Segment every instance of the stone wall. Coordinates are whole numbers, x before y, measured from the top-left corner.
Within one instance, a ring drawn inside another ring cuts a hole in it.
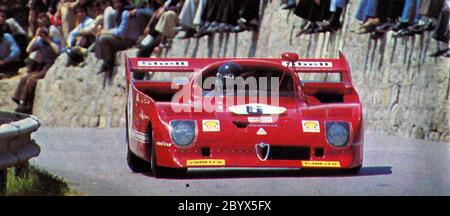
[[[445,141],[450,141],[449,111],[449,59],[434,59],[426,58],[422,65],[422,47],[428,46],[428,52],[434,51],[435,45],[432,40],[428,43],[428,35],[398,40],[394,49],[395,41],[388,35],[385,40],[378,40],[377,44],[366,35],[361,36],[351,33],[350,29],[359,25],[353,17],[359,2],[354,0],[349,6],[343,31],[334,34],[306,35],[299,38],[295,37],[300,25],[300,20],[292,14],[280,9],[278,1],[274,1],[264,9],[262,28],[259,34],[248,32],[237,34],[225,34],[184,41],[174,40],[173,47],[165,56],[172,57],[278,57],[285,51],[296,51],[304,57],[336,57],[338,50],[342,50],[347,56],[351,65],[354,81],[363,101],[366,124],[366,130],[370,132]],[[38,85],[35,113],[46,126],[93,127],[111,127],[124,126],[125,84],[123,68],[119,67],[114,83],[102,89],[103,77],[95,74],[100,64],[90,55],[87,66],[81,68],[64,68],[63,64],[66,57],[62,56],[50,71],[46,79]]]

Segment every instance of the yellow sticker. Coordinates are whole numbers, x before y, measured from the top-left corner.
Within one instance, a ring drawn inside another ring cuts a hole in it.
[[[203,130],[205,132],[220,132],[220,121],[218,120],[202,120]]]
[[[225,160],[213,159],[207,159],[203,160],[187,160],[187,166],[225,166]]]
[[[340,162],[338,161],[302,161],[302,166],[304,167],[308,167],[325,168],[340,168],[341,166]]]
[[[308,133],[320,133],[320,125],[319,121],[302,121],[302,124],[303,132]]]

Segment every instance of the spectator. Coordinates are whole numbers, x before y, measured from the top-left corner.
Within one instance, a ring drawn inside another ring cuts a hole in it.
[[[287,10],[294,9],[296,5],[296,1],[294,0],[285,0],[281,5],[281,7],[283,10]]]
[[[158,23],[160,18],[165,11],[165,9],[163,6],[162,1],[158,1],[154,2],[153,7],[156,9],[152,16],[152,17],[147,24],[143,34],[145,38],[141,43],[140,48],[138,52],[138,57],[150,57],[154,51],[162,41],[162,34],[159,32],[155,30],[155,28]]]
[[[127,49],[134,45],[140,36],[139,32],[129,31],[130,10],[135,9],[125,0],[113,0],[113,6],[116,11],[118,15],[116,19],[116,26],[110,30],[104,30],[96,42],[96,57],[103,60],[102,66],[99,73],[104,73],[108,76],[111,76],[113,71],[115,56],[116,52]]]
[[[216,32],[230,31],[233,27],[237,25],[237,20],[238,22],[239,16],[240,2],[232,0],[209,0],[206,5],[206,13],[203,14],[203,19],[205,23],[203,30],[201,30],[199,36],[204,36],[202,35],[210,34]]]
[[[80,32],[84,30],[91,24],[95,21],[92,18],[88,16],[87,11],[87,6],[76,6],[75,10],[77,18],[77,23],[79,23],[77,27],[71,31],[67,40],[68,47],[66,51],[68,55],[68,61],[66,65],[69,66],[73,65],[76,66],[80,63],[84,61],[84,58],[87,53],[87,48],[95,41],[95,37],[92,35],[80,36]]]
[[[62,20],[62,31],[64,38],[68,38],[70,33],[76,26],[76,18],[75,9],[78,5],[82,5],[85,4],[86,0],[64,0],[59,4],[58,11],[58,16],[60,16]]]
[[[0,79],[4,78],[9,77],[17,73],[17,71],[19,68],[20,50],[12,35],[4,32],[5,28],[5,24],[0,24]]]
[[[405,4],[403,8],[402,15],[401,15],[399,23],[398,23],[391,29],[396,32],[393,36],[395,37],[410,36],[414,34],[413,32],[409,31],[408,27],[412,26],[416,23],[418,23],[421,17],[419,13],[420,5],[420,1],[422,0],[405,0]]]
[[[259,27],[260,11],[259,13],[260,7],[260,0],[245,0],[241,2],[240,3],[240,8],[239,13],[240,17],[237,22],[239,24],[233,28],[231,32],[241,32],[247,30],[257,30]]]
[[[37,16],[41,13],[55,13],[57,7],[58,1],[59,0],[30,0],[28,4],[29,10],[28,20],[29,26],[28,31],[28,35],[31,39],[34,36],[36,28],[36,21]]]
[[[330,10],[331,4],[331,0],[321,0],[323,1],[315,0],[301,0],[294,10],[294,14],[308,21],[308,24],[304,26],[304,28],[296,35],[299,36],[303,34],[309,34],[317,32],[319,29],[319,25],[318,25],[320,21],[327,20],[331,18],[331,14]]]
[[[116,20],[117,22],[117,11],[111,4],[111,2],[109,2],[109,4],[104,11],[104,17],[103,30],[107,31],[113,28],[117,25]]]
[[[376,27],[376,31],[382,33],[392,30],[393,27],[394,29],[395,24],[402,14],[403,9],[404,5],[404,0],[379,0],[379,3],[377,8],[377,12],[379,15],[380,20],[382,24]]]
[[[110,8],[110,1],[104,0],[96,0],[93,4],[95,11],[95,20],[89,24],[89,25],[84,28],[80,30],[79,35],[85,37],[92,37],[97,38],[97,36],[99,36],[103,29],[104,21],[104,15],[106,8]],[[89,51],[95,51],[95,43],[94,43],[89,47]]]
[[[61,30],[58,26],[52,25],[49,15],[46,13],[42,13],[38,15],[37,22],[37,26],[40,27],[44,27],[48,29],[49,30],[49,34],[53,41],[61,48],[65,47],[66,45],[65,39],[62,34]]]
[[[323,22],[319,25],[319,32],[334,31],[338,30],[342,28],[342,25],[340,21],[341,17],[341,15],[346,6],[347,2],[347,0],[331,0],[330,8],[331,16],[329,19]]]
[[[170,47],[171,42],[174,37],[175,37],[177,33],[175,30],[179,22],[177,13],[175,11],[171,10],[165,10],[161,15],[158,22],[155,27],[155,30],[161,34],[161,41],[160,45],[164,48],[166,48]]]
[[[450,57],[449,49],[450,33],[449,29],[450,13],[450,1],[448,0],[447,0],[443,6],[443,7],[439,16],[437,27],[434,32],[432,36],[438,43],[438,50],[434,53],[429,56],[433,57],[437,57],[441,56],[446,55],[446,57]]]
[[[0,8],[0,25],[4,24],[6,28],[5,31],[6,33],[10,33],[13,37],[19,47],[21,51],[24,51],[26,49],[28,42],[27,35],[26,31],[22,27],[14,18],[9,16],[7,12],[7,8],[3,6],[1,7]],[[20,61],[22,67],[24,62],[24,61],[27,57],[27,56],[26,52],[22,52],[21,52]]]
[[[70,32],[68,37],[67,40],[67,44],[70,48],[74,46],[79,45],[80,41],[81,40],[85,41],[88,38],[84,37],[79,38],[80,34],[81,31],[85,30],[88,26],[94,22],[92,18],[88,16],[87,12],[87,8],[84,6],[79,6],[75,8],[76,17],[78,25]]]
[[[419,12],[420,16],[421,14],[421,19],[415,25],[410,27],[409,30],[414,31],[412,32],[419,33],[425,31],[429,31],[433,30],[442,10],[444,6],[445,0],[421,0],[421,1]]]
[[[359,5],[359,7],[356,14],[356,19],[362,22],[363,22],[359,27],[357,31],[355,31],[359,34],[362,34],[370,32],[373,27],[381,23],[381,21],[378,17],[377,11],[377,7],[379,2],[376,0],[362,0]]]
[[[48,70],[53,64],[59,54],[60,50],[58,46],[49,35],[48,29],[45,27],[39,27],[35,35],[36,35],[31,41],[27,48],[27,52],[31,54],[31,53],[36,52],[39,57],[40,61],[34,63],[27,75],[21,79],[19,84],[12,98],[12,100],[18,104],[18,106],[15,111],[23,113],[31,113],[34,99],[34,95],[37,83],[38,80],[44,78]]]
[[[179,38],[181,39],[185,39],[193,37],[195,35],[197,27],[194,23],[195,15],[196,17],[197,10],[200,10],[199,5],[200,1],[198,0],[186,0],[182,9],[179,16],[180,24],[180,28],[177,30],[182,31],[184,31],[184,34]]]

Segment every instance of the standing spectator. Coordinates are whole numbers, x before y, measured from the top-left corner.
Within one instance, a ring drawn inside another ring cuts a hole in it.
[[[36,35],[31,41],[27,48],[27,53],[37,52],[37,55],[40,56],[41,62],[37,63],[32,67],[32,71],[28,71],[28,74],[20,80],[20,82],[12,98],[12,100],[18,104],[18,106],[15,111],[23,113],[31,113],[37,81],[44,78],[48,70],[53,64],[59,54],[60,50],[58,46],[49,35],[48,29],[45,27],[39,27],[37,30]]]
[[[68,38],[70,33],[76,26],[76,18],[75,9],[78,5],[82,5],[85,4],[86,0],[64,0],[59,4],[58,11],[58,16],[60,16],[62,20],[62,31],[64,38]]]
[[[5,26],[2,24],[0,24],[0,79],[16,74],[19,67],[20,50],[12,35],[9,34],[4,32]]]
[[[6,28],[5,31],[6,33],[10,33],[13,37],[22,52],[21,51],[20,61],[22,65],[27,57],[27,53],[23,51],[26,49],[28,42],[27,34],[24,28],[12,17],[10,17],[6,7],[2,6],[1,8],[0,6],[0,25],[4,23]]]

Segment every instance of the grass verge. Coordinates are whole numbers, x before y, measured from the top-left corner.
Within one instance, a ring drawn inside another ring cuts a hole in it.
[[[34,166],[29,166],[24,172],[23,177],[16,177],[13,169],[8,169],[7,182],[7,190],[6,195],[9,196],[78,196],[83,194],[81,194],[71,190],[66,182],[61,178],[53,175],[48,172],[38,168]]]

